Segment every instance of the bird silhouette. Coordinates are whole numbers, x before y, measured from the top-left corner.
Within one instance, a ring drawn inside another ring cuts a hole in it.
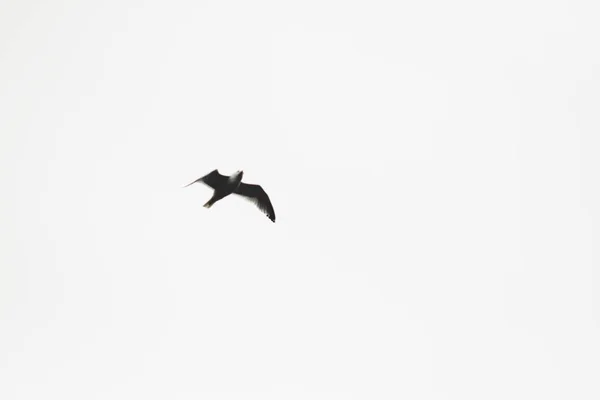
[[[213,195],[203,206],[209,208],[217,202],[233,193],[244,197],[251,201],[273,222],[275,222],[275,213],[270,200],[267,194],[260,185],[242,183],[243,171],[238,171],[230,176],[221,175],[216,168],[208,174],[184,186],[185,187],[189,186],[197,182],[201,182],[209,186],[214,190]]]

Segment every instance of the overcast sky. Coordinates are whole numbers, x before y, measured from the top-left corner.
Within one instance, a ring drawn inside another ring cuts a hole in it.
[[[0,8],[0,399],[38,399],[216,399],[457,399],[599,399],[600,366],[600,59],[598,11],[594,1],[296,1],[7,1]],[[242,168],[246,182],[261,184],[270,196],[278,218],[274,225],[250,202],[231,196],[209,210],[201,207],[213,192],[203,184],[181,187],[216,168],[226,175]]]

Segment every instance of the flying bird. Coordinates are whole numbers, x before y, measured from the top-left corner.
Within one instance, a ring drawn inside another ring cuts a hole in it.
[[[243,170],[238,171],[230,176],[221,175],[216,168],[208,174],[184,186],[185,187],[189,186],[197,182],[201,182],[209,186],[214,190],[213,195],[203,206],[209,208],[218,201],[233,193],[245,197],[251,201],[273,222],[275,222],[275,212],[268,196],[261,186],[253,184],[242,183]]]

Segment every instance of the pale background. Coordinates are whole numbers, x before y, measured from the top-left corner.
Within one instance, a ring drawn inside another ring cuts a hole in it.
[[[0,5],[0,399],[596,399],[600,398],[600,45],[599,13],[593,1],[287,1],[6,1]],[[274,225],[249,202],[232,196],[209,210],[201,208],[212,192],[204,185],[182,186],[217,167],[225,174],[243,168],[246,181],[263,185],[273,201],[278,219]]]

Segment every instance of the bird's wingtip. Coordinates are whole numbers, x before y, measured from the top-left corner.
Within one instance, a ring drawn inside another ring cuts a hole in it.
[[[189,186],[201,180],[199,179],[194,181],[190,183],[189,183],[186,185],[182,186],[182,188],[188,187]]]

